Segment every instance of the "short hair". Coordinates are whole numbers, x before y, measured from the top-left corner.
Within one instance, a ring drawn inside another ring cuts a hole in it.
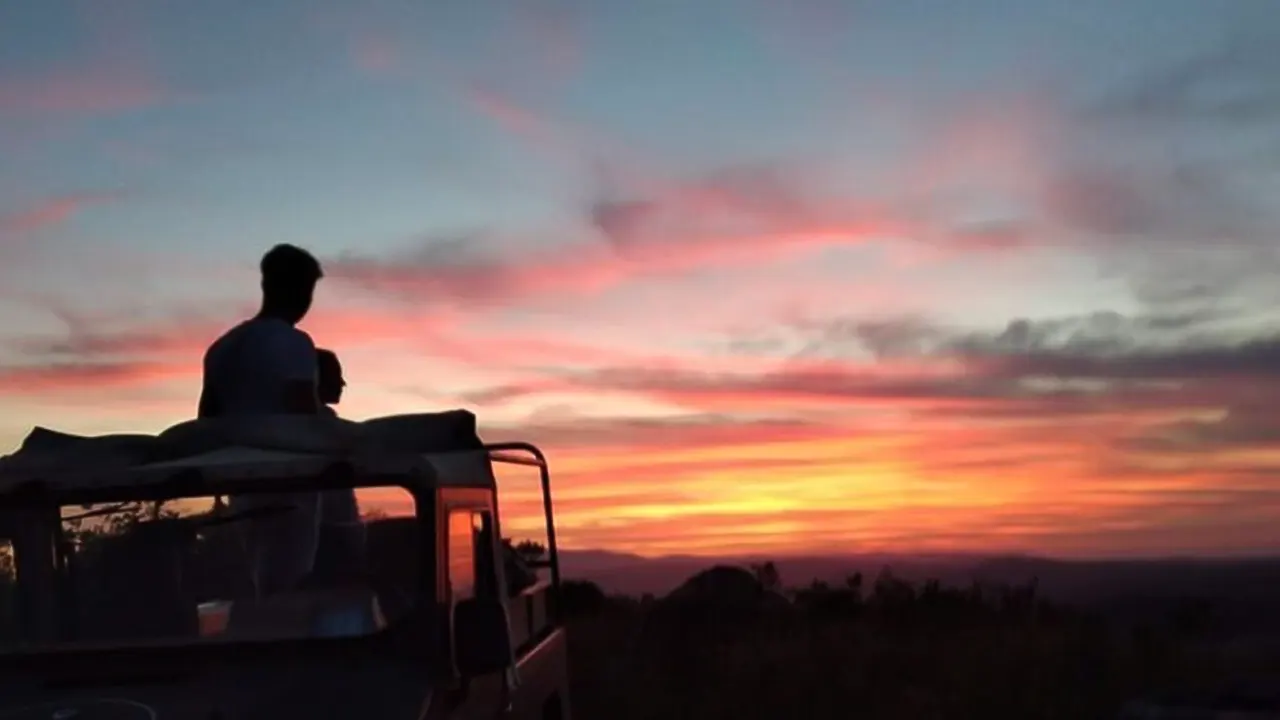
[[[323,277],[323,272],[319,262],[310,252],[291,244],[277,244],[264,254],[259,265],[264,286],[285,287],[313,284]]]
[[[316,351],[317,365],[322,376],[324,373],[336,371],[339,375],[341,372],[341,365],[337,356],[332,350],[317,347]]]

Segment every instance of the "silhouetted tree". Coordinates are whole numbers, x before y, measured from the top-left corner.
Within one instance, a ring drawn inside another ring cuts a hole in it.
[[[543,544],[533,540],[525,539],[514,544],[513,548],[517,554],[527,561],[540,561],[546,556],[547,550]]]
[[[779,571],[773,561],[766,561],[766,562],[751,565],[751,568],[757,579],[765,590],[772,591],[778,591],[781,587],[781,576]]]
[[[855,616],[863,609],[862,590],[862,576],[860,572],[846,577],[844,582],[838,586],[833,586],[823,581],[815,580],[808,586],[794,591],[795,605],[814,617],[826,619],[847,619]]]
[[[895,576],[889,568],[885,566],[878,576],[874,584],[870,601],[875,605],[886,608],[898,608],[911,605],[916,599],[915,589],[910,583]]]
[[[856,572],[851,575],[847,576],[845,580],[845,584],[847,589],[861,599],[863,580],[863,574],[860,572]]]
[[[595,583],[583,580],[566,580],[561,583],[560,596],[561,607],[568,617],[577,617],[599,613],[609,605],[609,599],[603,590]]]

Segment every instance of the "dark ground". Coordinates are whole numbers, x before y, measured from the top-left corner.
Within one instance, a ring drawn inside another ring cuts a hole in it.
[[[1240,618],[1217,612],[1212,602],[1184,597],[1134,606],[1081,608],[1045,600],[1034,586],[947,586],[937,583],[915,584],[885,576],[862,584],[815,585],[797,592],[791,608],[726,608],[714,601],[681,606],[606,596],[592,583],[575,583],[567,589],[574,716],[577,720],[661,718],[913,718],[1116,718],[1126,703],[1141,698],[1194,697],[1196,703],[1259,707],[1273,704],[1269,698],[1258,699],[1258,687],[1268,694],[1280,656],[1263,636],[1240,633]]]

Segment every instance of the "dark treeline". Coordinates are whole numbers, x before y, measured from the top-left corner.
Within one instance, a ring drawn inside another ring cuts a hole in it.
[[[841,583],[812,582],[798,587],[786,587],[776,566],[768,562],[751,570],[719,566],[700,572],[665,598],[612,596],[590,581],[566,581],[561,598],[569,620],[576,718],[722,718],[1111,718],[1135,698],[1211,692],[1228,681],[1273,668],[1268,658],[1233,655],[1210,641],[1214,608],[1197,600],[1175,603],[1139,622],[1119,621],[1099,611],[1054,603],[1041,595],[1034,577],[1022,584],[947,585],[936,580],[910,583],[886,568],[872,579],[854,572]]]

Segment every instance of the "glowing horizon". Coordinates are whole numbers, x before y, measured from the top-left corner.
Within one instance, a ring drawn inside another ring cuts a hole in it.
[[[561,544],[651,555],[902,551],[1021,552],[1066,556],[1254,554],[1280,550],[1280,421],[1272,410],[1280,398],[1280,210],[1278,6],[1267,1],[1209,8],[1192,0],[1035,4],[1012,16],[995,0],[909,10],[900,3],[715,1],[687,7],[561,0],[434,7],[375,2],[358,13],[332,1],[240,8],[130,0],[106,7],[39,3],[12,9],[0,31],[0,448],[13,449],[33,424],[82,433],[161,430],[194,412],[203,347],[257,303],[256,260],[272,244],[291,241],[315,251],[327,270],[305,330],[341,357],[350,383],[341,411],[351,418],[462,407],[476,411],[485,440],[527,439],[544,445],[553,463]],[[503,509],[513,531],[537,514],[531,495],[512,490]]]

